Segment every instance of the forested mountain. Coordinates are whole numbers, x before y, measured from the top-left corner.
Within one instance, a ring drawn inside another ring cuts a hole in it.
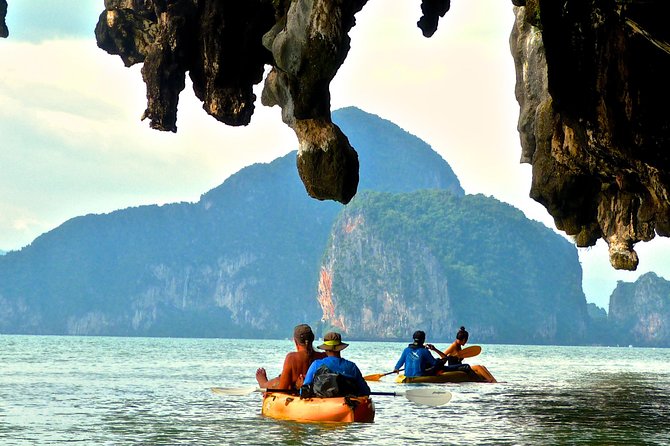
[[[581,287],[581,269],[574,246],[539,223],[529,220],[518,210],[490,197],[465,195],[450,166],[425,143],[383,119],[352,107],[335,112],[333,116],[359,152],[361,179],[358,195],[347,205],[308,198],[295,170],[295,151],[270,163],[248,166],[202,196],[198,202],[130,208],[106,214],[76,217],[42,236],[23,249],[0,256],[0,333],[225,337],[288,337],[295,323],[308,322],[323,330],[338,326],[352,339],[407,339],[416,328],[429,332],[432,340],[450,340],[460,325],[468,326],[477,342],[578,344],[623,342],[656,345],[668,342],[663,284],[617,287],[608,316],[587,306]]]
[[[588,326],[585,298],[581,288],[581,271],[576,249],[572,244],[538,222],[528,220],[521,211],[492,198],[479,195],[457,196],[443,191],[424,190],[411,193],[395,194],[370,192],[359,194],[337,218],[322,266],[320,297],[327,324],[345,330],[351,337],[370,338],[407,339],[418,328],[431,332],[431,339],[451,339],[461,325],[467,326],[480,342],[573,344],[583,342]]]
[[[314,200],[308,197],[295,171],[295,151],[268,164],[258,164],[245,168],[202,196],[199,202],[137,207],[107,214],[78,217],[39,237],[28,247],[0,258],[0,332],[135,335],[285,337],[297,321],[316,321],[321,313],[315,297],[320,261],[334,219],[342,205]],[[350,136],[350,140],[359,153],[362,179],[359,190],[369,189],[398,192],[429,188],[445,189],[462,196],[463,191],[450,166],[425,143],[388,121],[354,108],[345,108],[334,113],[333,118]]]

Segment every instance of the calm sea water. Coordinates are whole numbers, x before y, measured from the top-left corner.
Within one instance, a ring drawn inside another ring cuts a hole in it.
[[[210,393],[211,386],[236,387],[255,386],[254,370],[263,364],[271,375],[279,372],[285,353],[293,348],[291,341],[30,336],[0,336],[0,445],[40,445],[63,444],[88,445],[308,445],[357,444],[392,445],[422,444],[443,445],[670,445],[670,349],[484,345],[482,354],[466,362],[485,365],[501,383],[445,385],[453,392],[453,401],[442,407],[419,406],[401,397],[375,396],[377,415],[374,424],[326,425],[274,421],[260,416],[261,394],[224,397]],[[405,343],[352,342],[343,355],[357,363],[364,374],[390,372]],[[387,381],[372,384],[372,391],[394,391],[404,387],[394,384],[390,375]]]

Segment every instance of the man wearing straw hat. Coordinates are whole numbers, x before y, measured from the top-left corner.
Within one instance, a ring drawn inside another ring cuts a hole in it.
[[[370,395],[370,389],[361,372],[355,363],[341,357],[341,351],[346,348],[349,344],[342,342],[341,335],[335,332],[329,332],[324,337],[324,342],[318,348],[325,351],[326,357],[322,359],[316,360],[311,364],[304,379],[303,385],[309,388],[314,381],[315,376],[319,370],[325,367],[329,372],[343,376],[356,387],[354,393],[357,395]]]

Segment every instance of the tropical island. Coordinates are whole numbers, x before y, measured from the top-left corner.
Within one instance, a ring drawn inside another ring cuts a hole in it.
[[[450,165],[424,142],[390,122],[350,106],[333,114],[358,150],[363,168],[359,194],[347,205],[307,198],[294,170],[296,151],[267,164],[250,165],[200,197],[199,202],[135,207],[104,214],[80,216],[37,238],[28,247],[0,256],[0,333],[198,337],[285,337],[296,323],[306,321],[323,332],[337,328],[353,339],[402,340],[419,326],[436,339],[449,340],[460,325],[468,325],[479,342],[530,344],[670,345],[667,280],[648,273],[633,284],[621,283],[613,295],[608,313],[587,302],[581,286],[582,272],[574,244],[540,223],[527,219],[521,211],[492,197],[465,194]]]

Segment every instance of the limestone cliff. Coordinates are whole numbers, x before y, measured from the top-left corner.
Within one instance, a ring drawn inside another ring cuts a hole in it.
[[[639,1],[569,0],[562,2],[543,0],[515,1],[525,7],[516,8],[516,23],[510,39],[517,75],[516,95],[521,109],[518,126],[522,147],[522,161],[533,165],[532,197],[544,205],[553,217],[558,228],[573,236],[578,246],[593,246],[599,238],[605,239],[609,246],[611,264],[618,269],[635,269],[639,261],[633,247],[635,243],[652,239],[656,234],[670,236],[670,159],[667,148],[670,143],[670,115],[664,111],[670,99],[667,81],[670,77],[670,32],[666,24],[670,3],[662,1]]]
[[[652,273],[643,274],[635,283],[619,282],[610,299],[610,303],[608,319],[617,337],[617,342],[625,345],[632,344],[639,346],[670,347],[670,282]]]
[[[294,130],[299,140],[298,170],[309,195],[321,199],[332,199],[347,203],[357,191],[359,167],[357,154],[342,131],[331,121],[329,84],[345,58],[349,48],[348,32],[354,24],[354,15],[367,1],[298,0],[292,1],[262,0],[246,0],[242,2],[221,2],[213,0],[191,1],[183,0],[138,2],[127,0],[107,0],[95,32],[99,46],[110,53],[120,55],[127,66],[143,62],[142,74],[147,87],[148,106],[144,115],[155,129],[175,131],[178,97],[184,87],[186,71],[190,75],[196,95],[203,101],[203,108],[218,120],[230,125],[247,125],[254,110],[255,97],[251,88],[262,80],[264,65],[271,65],[272,69],[266,78],[262,98],[263,105],[280,105],[283,121]]]
[[[584,343],[588,324],[585,298],[581,289],[581,271],[574,246],[542,225],[525,219],[520,211],[489,197],[467,195],[460,197],[441,191],[420,191],[404,194],[360,193],[346,208],[335,223],[322,263],[318,297],[325,325],[336,328],[355,338],[407,340],[414,330],[421,329],[429,333],[432,339],[450,340],[461,325],[468,326],[480,342],[519,343]]]

